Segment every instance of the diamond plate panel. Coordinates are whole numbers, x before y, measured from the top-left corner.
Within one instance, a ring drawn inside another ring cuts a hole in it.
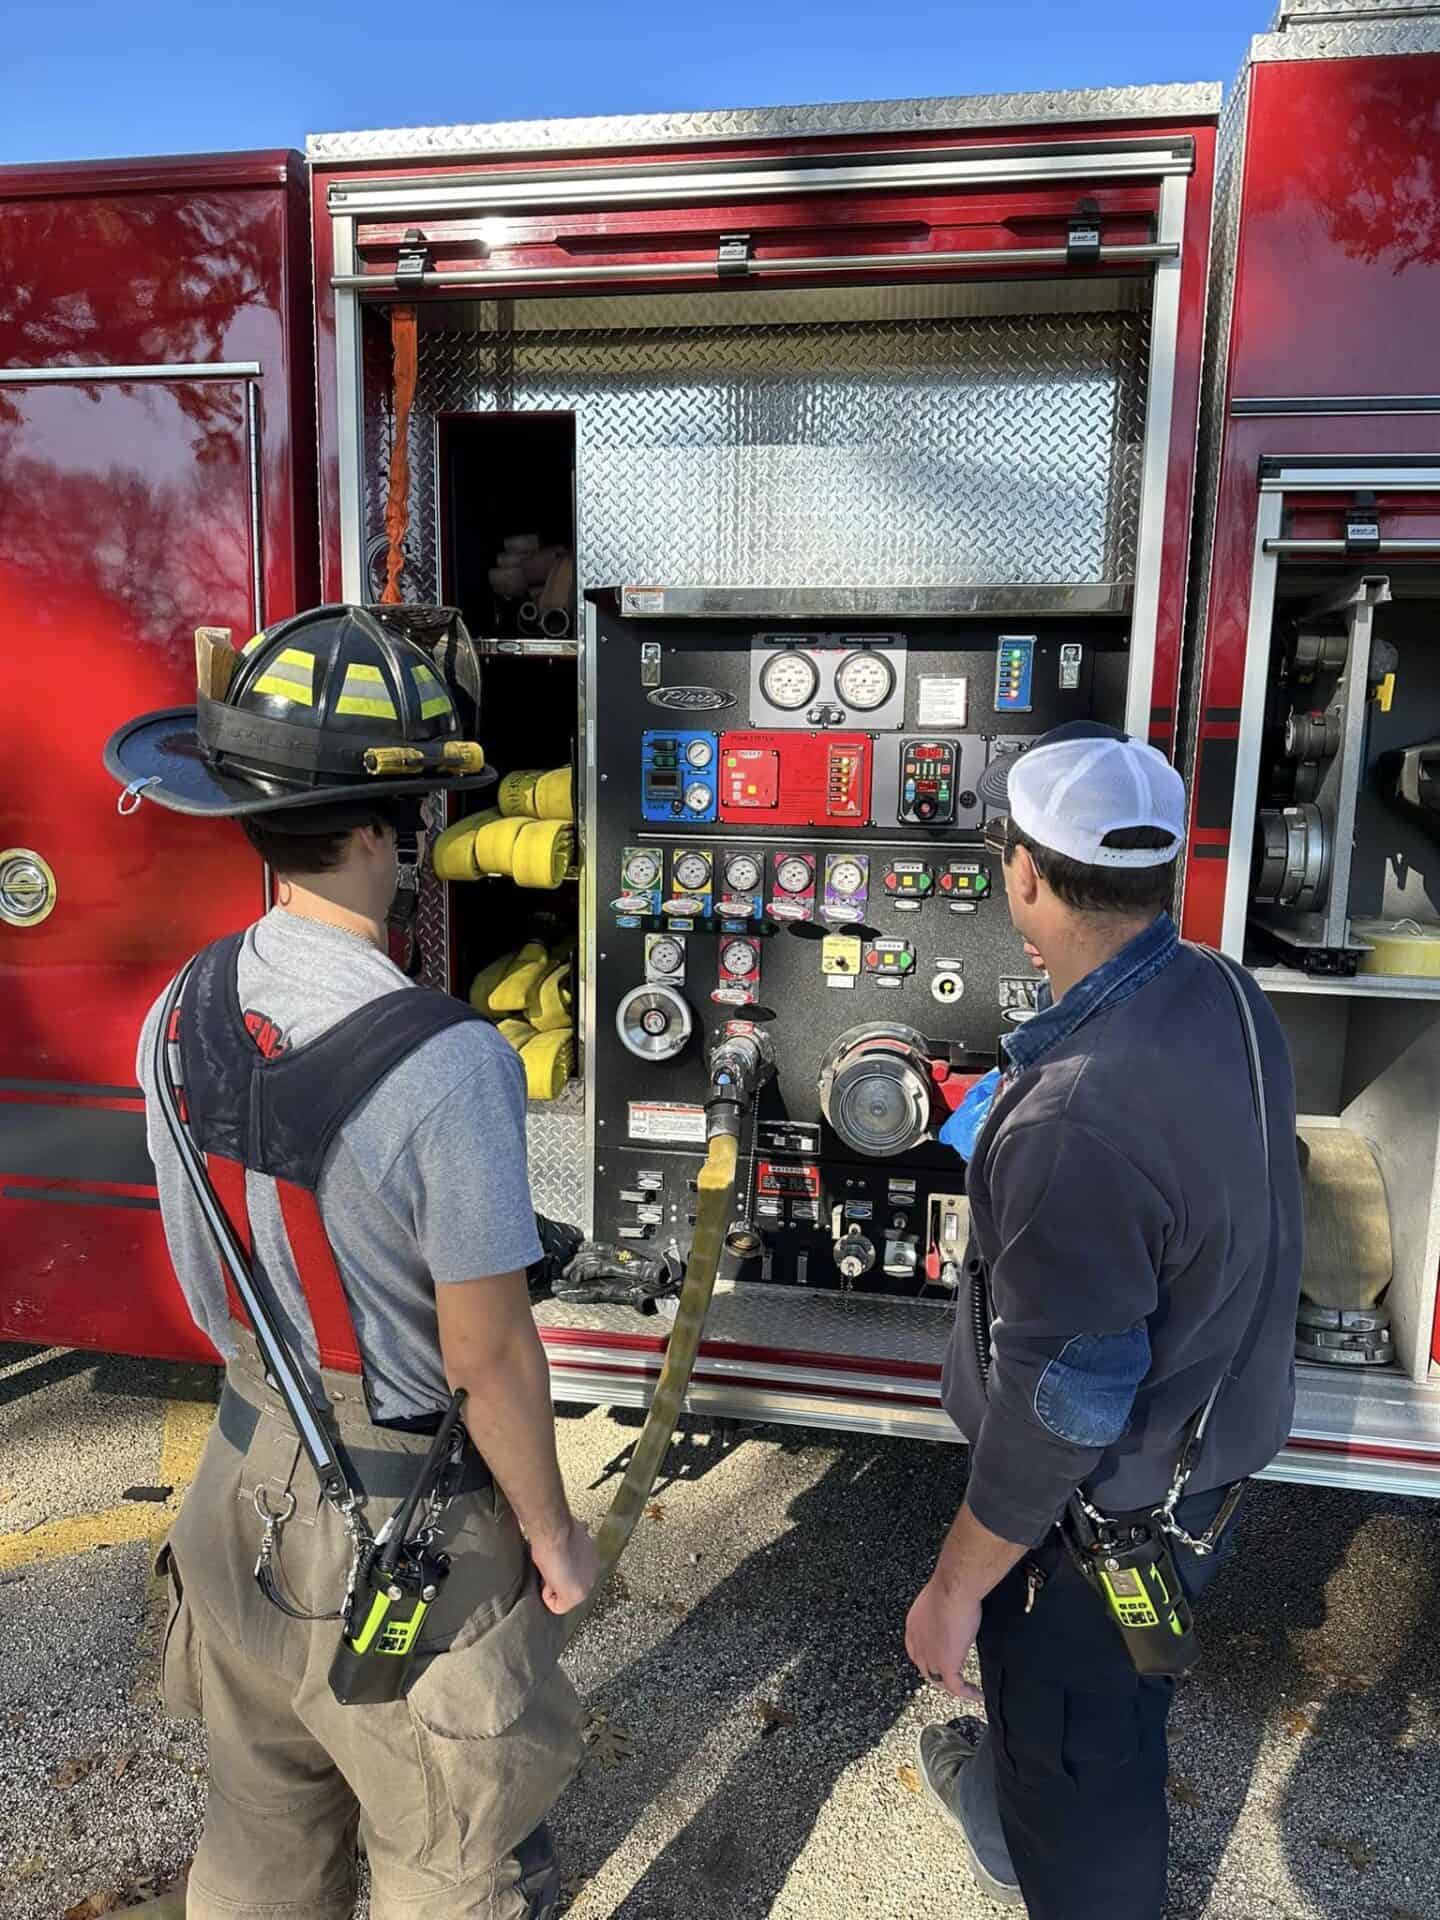
[[[527,1126],[530,1185],[534,1206],[548,1217],[591,1228],[585,1209],[584,1174],[586,1152],[583,1084],[575,1080],[555,1101],[530,1103]]]
[[[869,586],[1123,581],[1133,576],[1147,335],[1144,315],[1110,312],[908,322],[532,333],[436,331],[423,336],[411,446],[414,559],[405,590],[421,598],[437,593],[435,415],[450,411],[575,410],[580,428],[579,574],[585,586],[644,578],[702,586]],[[379,533],[385,481],[377,475],[368,501],[371,536]]]
[[[307,158],[318,163],[591,150],[622,146],[654,146],[738,139],[907,132],[1134,119],[1199,118],[1217,114],[1221,89],[1214,83],[1196,83],[703,111],[645,116],[612,116],[310,134],[306,141]]]
[[[1440,13],[1433,9],[1426,12],[1389,17],[1340,15],[1322,24],[1312,17],[1308,22],[1293,21],[1285,31],[1257,37],[1252,45],[1251,60],[1257,63],[1440,53]]]
[[[1307,24],[1319,19],[1338,19],[1347,25],[1351,19],[1361,20],[1367,17],[1400,18],[1411,15],[1440,14],[1434,0],[1281,0],[1272,31],[1282,32],[1292,23]]]

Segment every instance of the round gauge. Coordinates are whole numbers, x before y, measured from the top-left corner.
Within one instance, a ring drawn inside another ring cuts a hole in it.
[[[707,767],[713,758],[713,747],[707,739],[697,738],[690,741],[685,750],[686,761],[692,768],[701,769]]]
[[[688,810],[695,813],[703,813],[710,807],[712,797],[710,788],[700,783],[694,783],[687,788],[685,794],[685,805]]]
[[[805,892],[812,883],[813,872],[808,862],[797,854],[781,858],[776,867],[776,884],[783,893],[796,894]]]
[[[761,867],[759,861],[747,854],[736,854],[725,862],[724,875],[726,885],[736,893],[751,893],[759,887],[761,880]]]
[[[835,682],[837,696],[849,709],[870,713],[882,706],[889,698],[895,686],[895,671],[889,659],[877,652],[862,650],[849,653],[837,668]]]
[[[864,872],[856,861],[842,858],[834,863],[827,876],[830,887],[837,893],[847,896],[852,896],[860,892],[864,885]]]
[[[678,885],[690,893],[705,891],[709,885],[711,870],[709,859],[705,855],[689,851],[676,860],[673,870],[674,879]]]
[[[755,946],[751,941],[736,939],[726,944],[721,950],[720,963],[722,971],[733,977],[743,978],[756,970],[758,958]]]
[[[819,682],[818,668],[810,655],[789,649],[776,653],[767,661],[760,674],[760,690],[769,704],[783,711],[792,712],[803,708],[816,692]]]
[[[660,862],[656,856],[648,852],[640,851],[632,854],[623,865],[622,876],[626,885],[636,891],[647,891],[654,886],[660,875]]]
[[[651,942],[646,956],[649,967],[654,973],[669,974],[677,972],[683,964],[684,951],[679,941],[668,937],[658,937]]]

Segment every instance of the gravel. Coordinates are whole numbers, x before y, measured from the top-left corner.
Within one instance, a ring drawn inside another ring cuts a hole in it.
[[[554,1817],[573,1920],[728,1920],[993,1916],[911,1772],[915,1730],[954,1705],[915,1677],[903,1654],[903,1616],[963,1488],[964,1454],[944,1447],[762,1427],[728,1435],[700,1422],[682,1434],[612,1590],[576,1644],[569,1664],[593,1717],[590,1759]],[[1177,1700],[1172,1778],[1172,1920],[1436,1920],[1440,1904],[1434,1809],[1440,1798],[1440,1609],[1437,1605],[1437,1509],[1420,1502],[1261,1484],[1247,1498],[1232,1563],[1216,1577],[1202,1622],[1207,1659]],[[204,1735],[163,1721],[154,1695],[155,1630],[142,1545],[89,1553],[2,1578],[7,1657],[0,1664],[0,1911],[7,1920],[54,1920],[94,1891],[153,1885],[181,1867],[195,1844],[203,1795]],[[95,1507],[97,1482],[114,1491],[153,1475],[162,1399],[178,1370],[60,1356],[26,1365],[24,1391],[0,1348],[0,1487],[22,1476],[53,1518],[61,1496]],[[560,1417],[561,1456],[580,1510],[601,1515],[639,1427],[635,1417],[572,1408]]]

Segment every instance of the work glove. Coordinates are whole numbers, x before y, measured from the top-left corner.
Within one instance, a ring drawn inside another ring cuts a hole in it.
[[[542,1257],[526,1270],[531,1299],[540,1299],[550,1295],[566,1269],[584,1243],[584,1232],[577,1226],[552,1220],[537,1212],[535,1218],[537,1232],[542,1248]]]
[[[582,1247],[554,1287],[555,1298],[575,1304],[626,1304],[644,1315],[656,1312],[655,1300],[679,1293],[685,1270],[677,1252],[669,1251],[657,1256],[641,1254],[629,1248],[605,1243],[589,1243]]]

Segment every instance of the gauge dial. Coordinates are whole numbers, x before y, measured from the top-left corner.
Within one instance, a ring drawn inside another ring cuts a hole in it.
[[[846,706],[856,711],[869,712],[879,708],[889,699],[895,684],[895,673],[892,664],[884,655],[868,650],[859,650],[847,655],[837,669],[835,683],[837,695]]]
[[[686,852],[675,861],[673,872],[676,883],[690,893],[703,892],[708,888],[711,875],[711,865],[708,856],[697,852]]]
[[[775,653],[765,664],[760,675],[761,692],[770,705],[787,712],[800,710],[814,695],[819,685],[819,670],[808,654],[792,650]]]
[[[724,868],[724,876],[727,887],[738,893],[750,893],[759,887],[761,879],[761,869],[759,861],[747,854],[739,854],[728,858]]]
[[[721,950],[720,965],[723,972],[733,977],[744,978],[756,970],[758,959],[757,951],[753,942],[740,939],[729,941]]]
[[[712,797],[710,788],[700,783],[694,783],[687,788],[685,794],[685,805],[690,812],[703,813],[710,807]]]
[[[776,884],[781,891],[790,894],[804,893],[812,883],[813,873],[810,864],[797,854],[781,858],[776,867]]]
[[[680,941],[662,936],[653,939],[649,945],[646,957],[650,969],[657,974],[673,974],[681,968],[684,958],[684,951]]]
[[[833,864],[827,877],[832,891],[845,896],[857,895],[863,889],[865,875],[859,864],[851,859],[840,859]]]
[[[713,747],[708,740],[701,738],[691,739],[686,747],[685,752],[686,761],[692,768],[703,769],[709,765],[713,757]]]
[[[654,886],[660,875],[660,862],[656,856],[648,852],[636,852],[625,861],[622,871],[623,878],[627,886],[637,891],[647,891]]]

